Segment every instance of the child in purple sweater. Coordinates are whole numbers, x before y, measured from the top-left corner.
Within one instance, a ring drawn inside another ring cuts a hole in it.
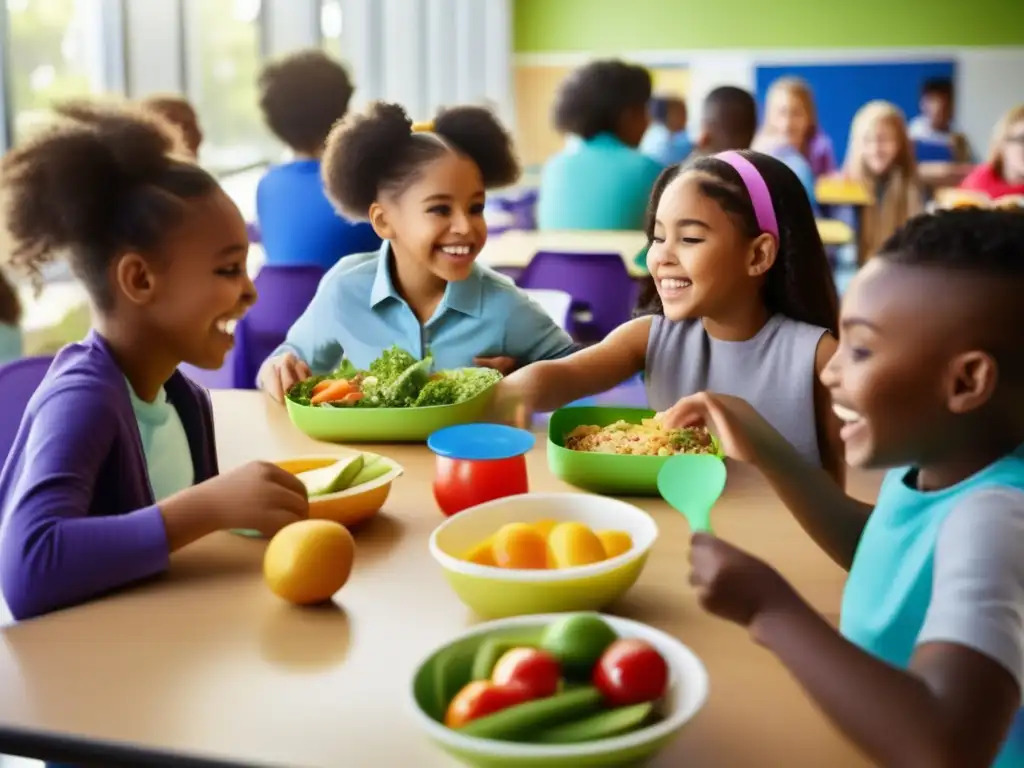
[[[214,178],[188,159],[173,130],[159,118],[128,107],[75,104],[58,109],[62,120],[9,153],[0,165],[4,188],[2,217],[10,231],[10,265],[33,274],[58,253],[64,253],[89,292],[97,327],[84,341],[61,350],[27,407],[17,436],[0,474],[0,588],[14,618],[24,619],[76,604],[166,570],[171,553],[216,530],[235,528],[257,529],[268,535],[309,514],[305,489],[295,477],[272,465],[258,462],[219,476],[209,395],[176,370],[181,362],[216,370],[233,344],[232,328],[257,297],[245,268],[248,245],[244,220]]]

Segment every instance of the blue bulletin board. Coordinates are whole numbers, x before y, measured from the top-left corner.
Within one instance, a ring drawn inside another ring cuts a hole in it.
[[[756,92],[759,114],[763,115],[766,92],[771,84],[780,76],[797,76],[807,81],[813,89],[821,127],[832,139],[835,149],[837,164],[841,165],[846,151],[850,123],[855,113],[864,103],[876,99],[882,99],[892,102],[903,110],[908,121],[917,115],[921,86],[927,78],[948,77],[955,82],[956,62],[951,59],[925,62],[879,62],[770,66],[757,66],[756,71]]]

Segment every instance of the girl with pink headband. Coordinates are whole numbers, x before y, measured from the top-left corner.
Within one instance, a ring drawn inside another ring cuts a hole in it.
[[[521,415],[554,410],[578,399],[606,391],[643,371],[650,406],[672,427],[672,408],[681,398],[706,390],[747,399],[811,464],[824,467],[842,485],[844,478],[839,425],[818,375],[837,347],[838,296],[810,204],[799,179],[782,161],[751,151],[729,151],[665,169],[654,187],[647,217],[649,284],[641,301],[642,315],[617,329],[600,343],[562,359],[535,363],[509,376],[499,384],[497,408]]]

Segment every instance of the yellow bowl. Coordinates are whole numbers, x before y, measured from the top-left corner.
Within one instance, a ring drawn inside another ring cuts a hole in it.
[[[340,492],[312,497],[310,501],[310,518],[333,520],[347,527],[354,526],[374,516],[386,502],[393,482],[403,473],[403,469],[397,462],[382,456],[380,460],[386,462],[391,468],[386,474],[374,480]],[[321,468],[337,462],[342,457],[325,455],[304,457],[278,461],[274,463],[293,474]]]
[[[658,534],[657,525],[646,512],[626,502],[608,497],[584,494],[562,493],[558,494],[527,494],[508,497],[467,509],[449,518],[433,531],[429,541],[430,552],[440,565],[449,584],[462,601],[482,618],[501,618],[526,614],[600,610],[619,598],[637,581]],[[515,522],[531,523],[542,520],[570,521],[582,523],[594,530],[613,529],[628,532],[634,545],[628,552],[601,562],[573,568],[538,570],[505,569],[480,565],[460,559],[468,550],[496,532],[502,525]]]

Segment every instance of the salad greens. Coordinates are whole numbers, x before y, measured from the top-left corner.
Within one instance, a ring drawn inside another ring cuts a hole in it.
[[[337,369],[329,374],[312,377],[294,385],[287,394],[288,399],[299,405],[319,407],[346,408],[388,408],[421,407],[455,405],[471,399],[497,382],[502,376],[497,370],[483,368],[467,368],[432,373],[433,360],[430,356],[418,361],[405,350],[393,345],[370,364],[368,370],[359,370],[346,358]],[[350,383],[360,395],[359,400],[313,402],[314,391],[321,382],[343,380]]]

